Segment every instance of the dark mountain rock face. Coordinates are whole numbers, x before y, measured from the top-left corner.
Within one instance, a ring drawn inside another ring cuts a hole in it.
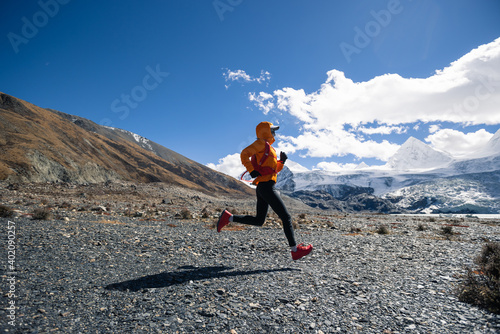
[[[297,192],[287,193],[290,197],[299,199],[306,204],[314,208],[319,208],[325,210],[336,210],[346,212],[366,211],[370,212],[393,213],[397,213],[401,211],[390,201],[373,195],[369,193],[354,193],[350,195],[345,195],[340,199],[336,198],[330,193],[322,190],[312,191],[306,191],[302,190]]]

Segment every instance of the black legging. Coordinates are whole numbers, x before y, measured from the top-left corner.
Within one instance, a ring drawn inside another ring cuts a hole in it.
[[[266,182],[259,182],[256,189],[257,199],[257,211],[256,216],[244,215],[233,215],[233,221],[235,222],[249,225],[262,226],[265,222],[269,205],[282,221],[284,231],[290,247],[296,246],[293,227],[291,221],[291,217],[278,193],[274,188],[275,182],[273,181],[268,181]]]

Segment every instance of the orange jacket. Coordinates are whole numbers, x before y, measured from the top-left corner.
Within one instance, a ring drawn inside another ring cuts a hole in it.
[[[257,161],[260,161],[265,151],[266,141],[271,145],[275,142],[274,137],[271,132],[272,123],[268,122],[260,122],[256,128],[257,140],[242,151],[240,155],[242,163],[250,174],[254,169],[251,162],[251,157],[256,154]],[[260,182],[264,182],[272,180],[275,182],[277,181],[277,173],[281,171],[284,165],[282,161],[278,161],[276,151],[271,146],[270,154],[262,166],[267,166],[272,168],[277,172],[272,174],[259,176],[252,183],[256,185]]]

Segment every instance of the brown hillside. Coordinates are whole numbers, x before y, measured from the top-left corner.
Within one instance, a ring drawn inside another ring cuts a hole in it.
[[[93,183],[117,180],[124,180],[140,182],[163,182],[182,186],[197,190],[222,193],[248,194],[252,192],[244,185],[233,179],[166,149],[180,159],[183,163],[173,163],[127,139],[116,136],[107,136],[93,132],[75,124],[66,117],[51,110],[40,108],[30,103],[0,92],[0,180],[45,182],[50,181],[59,181],[79,183]],[[96,127],[101,127],[93,122]]]

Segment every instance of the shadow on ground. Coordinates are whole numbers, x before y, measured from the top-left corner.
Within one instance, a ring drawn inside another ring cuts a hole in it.
[[[241,276],[260,274],[265,274],[275,272],[300,271],[300,269],[286,268],[270,269],[252,270],[242,271],[243,270],[230,271],[234,267],[220,266],[199,267],[189,266],[178,267],[179,271],[167,272],[142,277],[137,279],[111,284],[106,286],[105,289],[109,290],[128,291],[133,291],[133,292],[151,288],[162,288],[187,282],[213,278],[217,278]]]

